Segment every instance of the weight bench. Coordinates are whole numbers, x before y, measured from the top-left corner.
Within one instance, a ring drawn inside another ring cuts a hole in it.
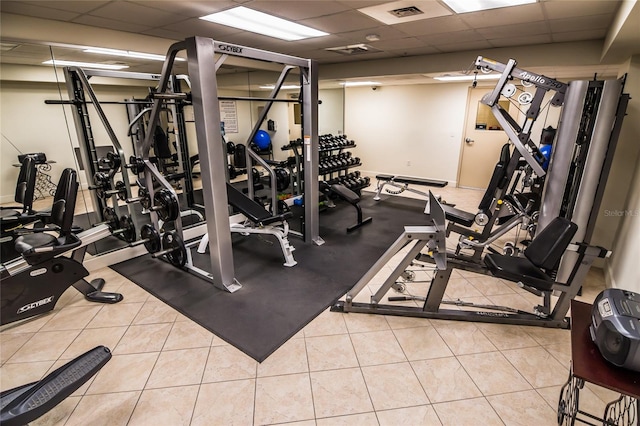
[[[324,184],[326,189],[325,189],[335,194],[342,199],[346,201],[355,207],[357,211],[357,223],[347,228],[347,233],[351,232],[367,224],[372,222],[372,217],[363,218],[362,210],[359,204],[361,198],[358,194],[341,184],[334,184],[330,186]]]
[[[272,235],[277,238],[280,244],[285,260],[284,266],[292,267],[297,264],[292,253],[295,249],[290,243],[288,239],[289,228],[286,219],[292,217],[292,213],[289,211],[274,216],[262,206],[258,203],[250,199],[237,189],[227,182],[227,191],[228,203],[242,214],[252,224],[242,223],[234,223],[230,225],[231,232],[245,234],[265,234]],[[205,253],[209,241],[208,234],[205,234],[201,240],[197,250],[198,253]]]
[[[397,195],[405,191],[410,191],[428,198],[428,193],[414,189],[409,187],[410,184],[438,187],[445,187],[449,183],[446,181],[418,178],[404,176],[380,174],[376,176],[377,181],[377,189],[374,198],[376,201],[380,200],[380,195],[385,186],[389,185],[398,189],[396,190],[391,190],[387,189],[386,192],[393,195]]]

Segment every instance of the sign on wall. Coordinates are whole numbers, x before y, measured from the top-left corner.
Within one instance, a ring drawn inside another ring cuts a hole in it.
[[[238,127],[237,108],[236,101],[230,100],[219,100],[219,107],[221,120],[224,124],[225,133],[238,133]]]

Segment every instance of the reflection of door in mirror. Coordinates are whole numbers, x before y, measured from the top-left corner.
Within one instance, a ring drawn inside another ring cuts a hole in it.
[[[302,109],[300,103],[288,103],[289,107],[289,139],[294,140],[302,137],[301,133],[302,131],[302,114],[301,116]]]
[[[480,130],[503,130],[502,126],[499,123],[493,114],[490,107],[478,101],[477,106],[477,112],[476,116],[475,129]],[[508,111],[510,106],[510,102],[506,100],[502,100],[497,103],[505,110]]]
[[[508,142],[508,138],[495,118],[489,107],[479,102],[490,89],[486,88],[470,88],[468,97],[466,121],[458,180],[458,186],[463,187],[485,189],[489,182],[492,173],[500,154],[501,147]],[[508,100],[500,100],[500,105],[509,112],[510,103]]]

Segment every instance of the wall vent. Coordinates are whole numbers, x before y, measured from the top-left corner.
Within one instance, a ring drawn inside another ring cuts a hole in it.
[[[366,44],[355,44],[353,45],[343,46],[330,48],[326,48],[325,50],[334,52],[339,53],[345,55],[355,55],[375,52],[379,52],[380,50]]]
[[[389,13],[399,18],[404,18],[417,15],[419,15],[425,13],[418,8],[419,7],[413,6],[409,6],[388,11],[388,13]]]

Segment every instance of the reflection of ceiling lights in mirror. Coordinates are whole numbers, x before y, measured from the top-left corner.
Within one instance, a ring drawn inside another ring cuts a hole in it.
[[[432,77],[436,80],[443,81],[462,81],[485,80],[495,80],[500,78],[501,74],[479,74],[475,75],[444,75]]]
[[[349,87],[368,86],[379,86],[380,84],[379,82],[369,81],[348,81],[339,83],[345,87]]]
[[[163,55],[131,51],[114,49],[95,47],[89,47],[82,50],[86,53],[92,53],[108,55],[142,59],[155,60],[159,61],[163,61],[167,58]],[[185,61],[185,59],[176,57],[175,60],[178,61]]]
[[[107,64],[84,62],[73,61],[57,60],[49,60],[41,63],[46,65],[63,66],[77,66],[83,68],[94,68],[112,70],[117,70],[129,68],[129,65],[113,64]]]
[[[300,40],[313,37],[326,36],[328,33],[321,31],[248,8],[240,6],[234,8],[200,17],[201,19],[215,23],[236,28],[243,30],[289,41]]]
[[[282,90],[287,90],[300,89],[300,86],[298,85],[284,85],[279,88]],[[273,90],[275,87],[275,85],[263,85],[258,87],[261,89],[266,89]]]
[[[538,0],[444,0],[442,1],[458,14],[463,13],[507,7],[516,6],[527,4],[534,3]]]

